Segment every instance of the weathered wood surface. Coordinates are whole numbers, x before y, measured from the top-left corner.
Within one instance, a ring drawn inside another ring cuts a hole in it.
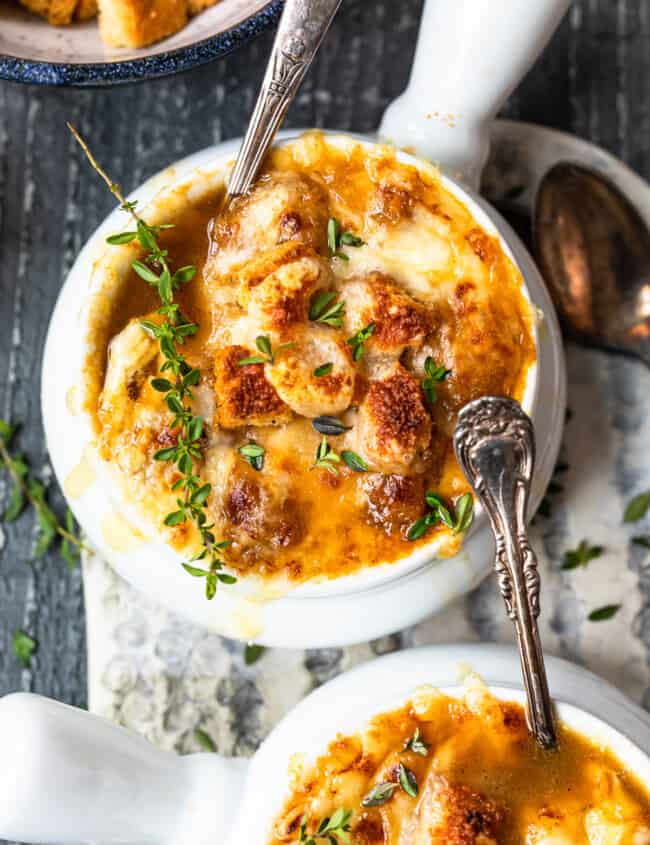
[[[67,118],[78,126],[110,173],[128,190],[176,158],[241,133],[250,112],[271,41],[269,33],[223,61],[174,78],[110,90],[53,90],[0,83],[0,304],[3,329],[0,333],[0,416],[23,423],[20,444],[39,469],[47,466],[39,406],[40,364],[47,323],[61,283],[81,245],[114,203],[92,171],[82,164],[64,125]],[[646,0],[579,0],[546,53],[507,105],[506,115],[575,132],[606,147],[650,178],[650,3]],[[0,693],[29,688],[80,705],[86,701],[83,605],[80,572],[70,573],[56,554],[32,566],[29,562],[34,535],[29,518],[4,530],[0,558]],[[406,85],[422,0],[347,0],[289,116],[289,124],[368,131],[376,127],[385,106]],[[604,393],[620,404],[610,418],[618,437],[638,425],[638,365],[602,356]],[[494,596],[484,586],[464,603],[465,622],[478,637],[489,639],[493,633]],[[41,644],[31,670],[21,670],[12,653],[11,637],[17,626],[27,629]],[[554,620],[560,634],[572,607],[564,587],[556,579],[557,601]],[[650,646],[643,591],[642,608],[635,623],[635,635]],[[626,483],[631,489],[640,482],[629,466]],[[572,655],[572,640],[567,637],[564,652]],[[582,361],[580,352],[572,358],[574,368]]]

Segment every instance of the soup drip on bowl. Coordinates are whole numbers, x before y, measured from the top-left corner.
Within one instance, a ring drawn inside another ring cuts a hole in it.
[[[272,150],[253,190],[218,213],[223,185],[208,191],[191,186],[176,190],[169,209],[160,201],[149,224],[173,223],[175,227],[160,232],[160,242],[176,266],[195,265],[199,273],[175,294],[183,318],[199,327],[183,344],[183,355],[199,375],[192,389],[192,413],[203,420],[193,457],[199,485],[210,485],[205,510],[228,567],[235,574],[287,579],[292,583],[339,576],[410,555],[417,546],[437,541],[440,556],[455,555],[471,519],[471,495],[454,457],[451,436],[458,411],[466,402],[489,393],[523,400],[536,355],[534,319],[519,272],[494,233],[486,231],[430,165],[408,161],[390,148],[312,133]],[[92,420],[98,454],[123,494],[148,524],[187,560],[201,543],[194,523],[167,519],[179,499],[178,424],[165,390],[164,356],[154,328],[162,323],[155,291],[127,267],[142,251],[135,241],[109,248],[97,267],[98,283],[90,305],[84,406]]]

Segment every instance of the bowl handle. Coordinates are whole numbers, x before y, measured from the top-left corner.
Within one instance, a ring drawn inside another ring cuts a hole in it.
[[[18,693],[0,699],[0,838],[31,843],[76,843],[96,841],[107,843],[223,842],[240,798],[245,775],[245,761],[222,758],[215,754],[201,754],[182,757],[157,749],[146,740],[95,715],[32,694]]]
[[[570,4],[570,0],[452,0],[426,0],[409,84],[405,92],[389,106],[384,115],[379,131],[382,138],[439,164],[451,176],[476,189],[489,151],[489,127],[498,110],[542,51]]]

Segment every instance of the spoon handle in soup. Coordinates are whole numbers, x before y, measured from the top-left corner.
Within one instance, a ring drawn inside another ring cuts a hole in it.
[[[496,542],[495,568],[509,617],[515,623],[527,700],[527,715],[529,727],[539,744],[545,748],[554,748],[557,743],[552,708],[537,623],[540,585],[536,556],[530,545],[525,520],[535,457],[535,446],[532,422],[516,401],[501,397],[484,397],[468,404],[461,410],[454,437],[454,444],[458,461],[490,519]]]
[[[256,177],[261,164],[294,97],[340,5],[341,0],[286,0],[284,8],[258,99],[239,153],[228,187],[228,199],[246,193]]]

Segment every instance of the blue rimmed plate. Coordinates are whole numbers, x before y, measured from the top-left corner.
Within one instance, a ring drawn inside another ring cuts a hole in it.
[[[0,0],[0,78],[23,82],[59,86],[94,86],[111,85],[164,76],[195,67],[225,55],[260,33],[278,19],[283,0],[223,0],[195,17],[179,32],[159,43],[143,49],[114,49],[106,47],[101,40],[96,20],[59,27],[53,27],[21,7],[13,0]]]

